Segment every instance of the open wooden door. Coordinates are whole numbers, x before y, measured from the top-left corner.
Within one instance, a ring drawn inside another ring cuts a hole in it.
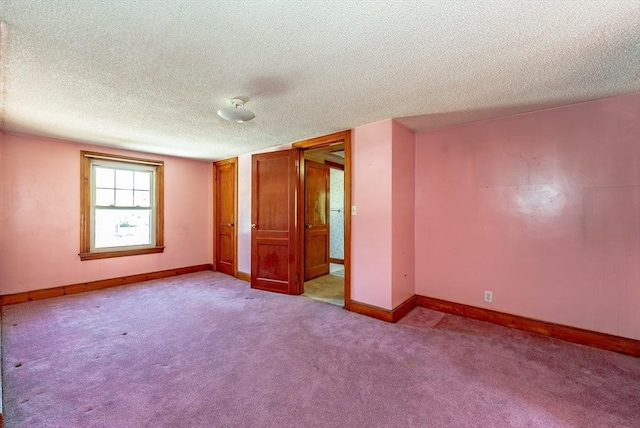
[[[329,228],[330,166],[308,160],[306,160],[304,169],[305,181],[305,235],[304,239],[305,251],[305,281],[313,279],[328,274],[330,269],[329,252]]]
[[[216,229],[215,252],[216,262],[215,267],[217,271],[231,275],[236,275],[237,233],[236,235],[237,212],[237,179],[236,168],[237,158],[215,162],[215,209]]]
[[[298,247],[297,210],[297,194],[299,153],[296,149],[252,155],[252,185],[251,284],[252,288],[291,294],[302,294],[302,283],[299,272],[300,257]]]

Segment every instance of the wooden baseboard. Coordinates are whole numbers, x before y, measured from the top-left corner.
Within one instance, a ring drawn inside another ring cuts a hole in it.
[[[392,322],[392,311],[384,309],[352,300],[350,302],[350,311],[388,322]]]
[[[410,312],[416,305],[416,296],[412,296],[393,310],[389,310],[351,300],[349,309],[350,311],[391,323],[396,323]]]
[[[403,318],[412,310],[416,307],[417,301],[417,297],[415,295],[406,300],[392,311],[392,322],[395,323]]]
[[[239,279],[244,281],[251,282],[251,274],[239,271],[234,275],[234,276]]]
[[[340,264],[344,264],[344,259],[335,258],[331,258],[329,259],[330,263]]]
[[[29,301],[38,300],[95,290],[145,281],[186,274],[201,271],[212,270],[212,264],[203,264],[199,265],[153,272],[107,279],[50,288],[0,296],[0,306],[26,302]]]
[[[423,296],[417,296],[417,306],[488,322],[499,325],[544,335],[583,345],[599,348],[633,356],[640,357],[640,341],[574,327],[566,326],[486,309],[442,300]]]

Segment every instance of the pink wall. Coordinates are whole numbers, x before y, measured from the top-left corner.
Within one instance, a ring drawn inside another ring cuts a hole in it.
[[[4,178],[3,172],[4,158],[4,149],[5,133],[0,130],[0,273],[2,272],[3,260],[3,251],[1,251],[1,247],[4,240],[4,230],[5,226],[4,215],[4,188],[3,184]],[[3,289],[1,279],[0,280],[0,294],[2,294]]]
[[[206,162],[132,152],[49,139],[7,134],[1,148],[0,187],[3,234],[0,244],[0,293],[8,294],[128,275],[208,263],[212,260],[211,242],[212,192],[210,163]],[[79,230],[80,190],[79,175],[80,149],[155,158],[165,161],[165,253],[86,261],[79,260]]]
[[[392,291],[392,308],[396,307],[415,294],[415,247],[414,243],[415,231],[415,133],[393,120],[392,125],[392,200],[391,204],[392,210]]]
[[[640,340],[640,95],[608,99],[446,129],[418,135],[416,151],[416,294],[424,295]],[[483,302],[483,290],[493,290],[493,304]]]
[[[351,296],[353,300],[391,310],[392,250],[392,235],[391,231],[392,217],[391,201],[392,193],[392,170],[391,166],[392,146],[392,119],[354,128],[352,136],[352,205],[357,206],[357,214],[352,217],[352,230]]]

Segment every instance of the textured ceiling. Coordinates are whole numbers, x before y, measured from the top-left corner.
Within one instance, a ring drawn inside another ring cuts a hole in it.
[[[240,0],[230,1],[198,0],[0,0],[0,18],[3,22],[1,71],[1,125],[7,130],[159,153],[206,159],[218,159],[354,127],[390,117],[418,131],[616,95],[640,92],[640,0],[569,1],[471,0],[414,1],[336,0]],[[244,98],[257,119],[242,125],[225,122],[214,113],[233,97]]]

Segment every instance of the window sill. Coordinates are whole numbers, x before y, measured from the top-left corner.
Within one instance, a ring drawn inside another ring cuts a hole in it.
[[[159,246],[157,247],[151,247],[138,249],[120,250],[109,251],[88,253],[81,253],[79,254],[81,261],[90,260],[119,257],[128,256],[141,255],[145,254],[162,253],[164,250],[165,246]]]

